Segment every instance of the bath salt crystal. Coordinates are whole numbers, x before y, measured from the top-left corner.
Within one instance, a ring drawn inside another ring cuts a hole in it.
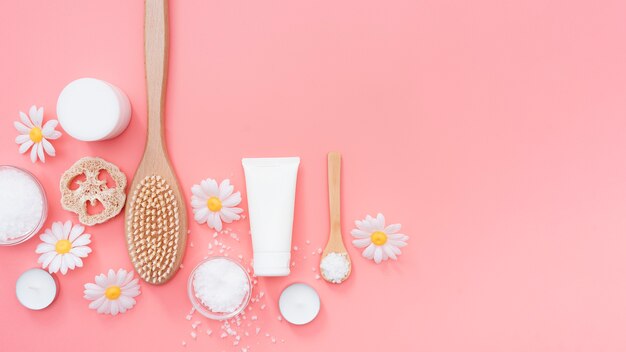
[[[260,291],[259,294],[259,298],[261,298],[265,295],[264,291]]]
[[[319,280],[321,278],[319,274],[316,274],[315,277],[316,280]]]
[[[220,336],[220,338],[225,338],[229,335],[225,332],[223,332]]]
[[[190,336],[194,339],[196,339],[197,335],[198,334],[194,331],[191,331]]]
[[[183,340],[181,344],[182,344],[182,345],[184,348],[187,344],[187,342]]]
[[[344,280],[348,273],[350,268],[350,264],[347,257],[346,253],[339,253],[333,252],[324,257],[320,266],[323,276],[329,281],[335,283],[340,283]]]
[[[258,335],[261,329],[262,328],[256,327],[255,332],[256,335]]]
[[[17,169],[9,168],[0,168],[0,240],[5,241],[17,238],[34,231],[37,227],[43,216],[44,208],[44,196],[40,190],[39,186],[33,178],[24,172]]]
[[[298,246],[294,246],[293,249],[294,251],[298,251]]]
[[[212,334],[212,330],[211,329],[207,329],[206,332],[206,334],[210,336]]]
[[[255,321],[259,318],[255,315],[253,315],[251,318],[252,321]]]
[[[266,306],[265,304],[262,304],[260,307],[261,310],[264,310]]]
[[[307,245],[310,245],[311,241],[310,243],[310,240],[307,239],[305,242]]]
[[[277,316],[277,320],[280,321],[282,321],[282,316]]]
[[[192,323],[192,328],[195,329],[202,323],[199,321],[194,321],[194,323]]]
[[[196,297],[207,307],[212,311],[216,313],[232,313],[241,305],[250,288],[246,274],[237,264],[225,259],[215,259],[202,264],[197,270],[193,280],[193,284]]]

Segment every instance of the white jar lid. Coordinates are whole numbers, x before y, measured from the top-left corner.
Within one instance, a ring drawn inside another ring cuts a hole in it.
[[[309,285],[302,283],[294,283],[283,290],[279,299],[279,308],[282,315],[288,322],[297,325],[302,325],[310,322],[318,315],[320,308],[320,298],[316,291]]]
[[[74,138],[83,141],[95,141],[113,138],[125,130],[130,120],[131,110],[130,103],[126,95],[117,87],[107,82],[92,78],[82,78],[69,83],[62,91],[57,102],[57,115],[60,124],[65,131]]]

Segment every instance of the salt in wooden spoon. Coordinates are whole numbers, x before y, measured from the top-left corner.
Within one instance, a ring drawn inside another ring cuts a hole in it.
[[[341,155],[337,152],[330,152],[328,155],[328,178],[329,198],[330,220],[330,230],[329,239],[321,257],[320,266],[320,272],[326,281],[334,283],[340,283],[346,280],[349,276],[351,272],[351,261],[343,242],[341,230],[340,209],[340,185],[341,163]],[[325,258],[332,253],[336,253],[344,258],[347,262],[347,271],[343,277],[335,280],[326,276],[322,266]]]

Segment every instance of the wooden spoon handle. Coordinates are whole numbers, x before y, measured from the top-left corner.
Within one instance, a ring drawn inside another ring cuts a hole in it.
[[[341,155],[337,152],[330,152],[328,155],[328,177],[329,197],[330,219],[330,229],[331,236],[341,236],[340,209],[340,185],[341,163]]]
[[[163,135],[163,130],[162,126],[164,109],[167,78],[168,56],[168,0],[145,0],[145,34],[144,39],[145,43],[145,61],[147,92],[148,122],[148,132],[147,147],[162,145]]]

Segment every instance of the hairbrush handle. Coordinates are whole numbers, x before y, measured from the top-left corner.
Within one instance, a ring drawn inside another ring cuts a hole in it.
[[[162,128],[164,112],[166,87],[167,82],[168,50],[169,43],[168,36],[168,0],[145,0],[145,20],[144,27],[145,63],[147,90],[148,132],[147,147],[162,145],[164,138],[164,129]]]

